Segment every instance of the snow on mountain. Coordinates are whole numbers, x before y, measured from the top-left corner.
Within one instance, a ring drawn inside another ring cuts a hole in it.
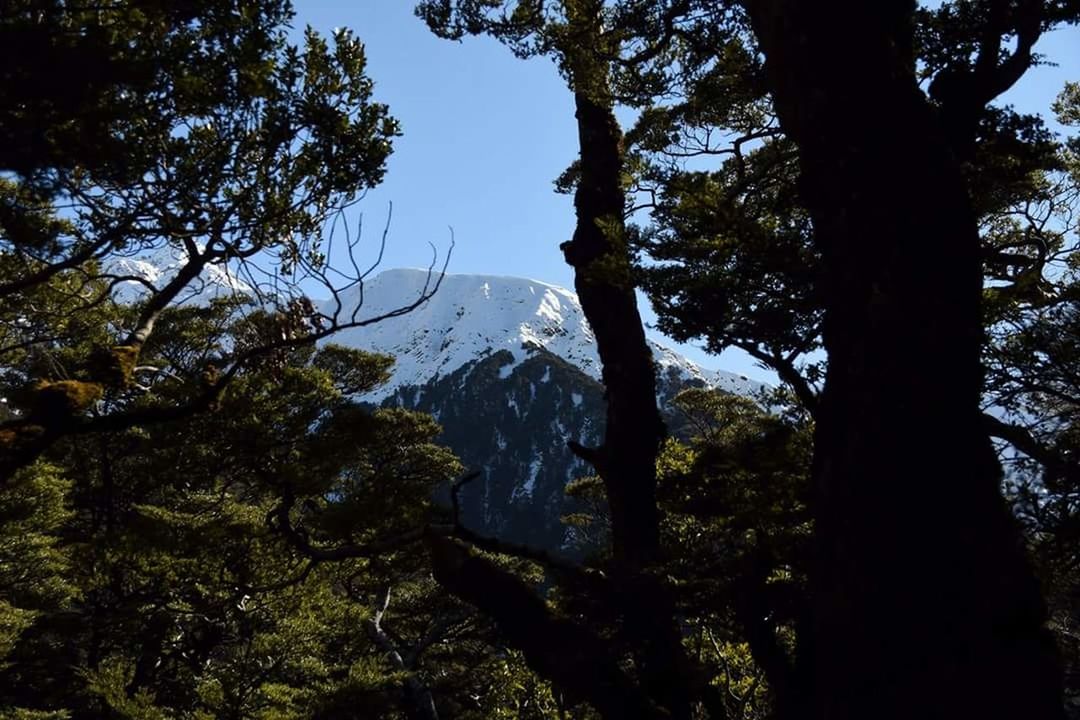
[[[501,368],[502,377],[508,377],[520,363],[542,348],[560,357],[598,381],[602,372],[595,339],[574,291],[537,280],[497,275],[446,274],[435,296],[412,312],[367,326],[345,330],[329,338],[331,342],[396,356],[391,382],[363,398],[376,403],[404,386],[419,386],[446,375],[468,363],[506,349],[514,360]],[[347,318],[358,305],[357,319],[371,318],[414,302],[438,276],[419,269],[391,269],[382,272],[343,294],[341,317]],[[706,370],[662,344],[649,339],[661,378],[693,380],[733,393],[748,395],[760,390],[764,385],[733,373]],[[161,289],[187,261],[184,250],[169,245],[148,254],[112,260],[107,270],[112,274],[134,276]],[[253,288],[226,265],[207,265],[196,280],[181,292],[174,304],[205,303],[213,299],[240,295],[255,296]],[[142,299],[148,289],[138,281],[125,281],[117,284],[113,294],[121,303]],[[327,301],[321,310],[331,316],[337,306]]]
[[[403,386],[418,386],[450,373],[469,362],[508,349],[514,360],[501,368],[502,377],[508,377],[514,368],[540,348],[557,355],[598,381],[602,371],[595,340],[576,294],[570,290],[537,280],[493,275],[446,274],[434,297],[410,313],[364,327],[348,329],[333,336],[332,342],[395,356],[397,360],[390,382],[364,398],[376,402]],[[342,295],[345,317],[359,304],[358,319],[373,317],[413,302],[422,294],[425,284],[438,278],[419,269],[394,269],[383,272],[365,282],[361,299],[360,287]],[[733,393],[749,394],[761,388],[761,384],[731,373],[705,370],[674,351],[650,340],[660,375],[696,380]],[[327,304],[322,310],[331,315],[334,306]]]
[[[169,245],[142,255],[118,258],[110,261],[106,269],[110,274],[137,277],[161,290],[187,262],[188,255],[183,249]],[[239,295],[253,296],[255,291],[224,264],[212,264],[206,266],[197,278],[178,294],[175,304],[207,303],[211,300]],[[131,280],[118,283],[112,292],[118,302],[134,302],[143,298],[149,290],[142,282]]]

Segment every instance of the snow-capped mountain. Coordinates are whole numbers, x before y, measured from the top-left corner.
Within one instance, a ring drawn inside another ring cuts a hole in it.
[[[419,386],[448,375],[468,363],[506,349],[509,359],[499,370],[507,378],[519,364],[542,349],[574,366],[596,381],[601,377],[601,366],[594,337],[574,291],[532,279],[491,275],[445,274],[434,297],[410,313],[365,327],[350,329],[335,335],[332,342],[393,355],[397,359],[390,383],[364,399],[377,402],[406,386]],[[412,303],[439,278],[421,269],[393,269],[381,273],[341,297],[343,315],[348,315],[359,304],[358,318],[373,317]],[[762,385],[732,373],[706,370],[670,349],[650,340],[661,379],[693,381],[738,394],[751,394]],[[327,304],[322,311],[332,315],[337,304]]]
[[[566,448],[569,439],[591,447],[602,442],[605,417],[601,367],[594,338],[575,292],[531,279],[485,275],[444,275],[434,298],[405,315],[336,334],[331,342],[394,355],[397,360],[390,383],[361,399],[376,404],[407,407],[433,414],[443,427],[442,441],[469,467],[482,473],[460,496],[464,522],[484,534],[550,549],[569,549],[571,532],[559,519],[576,509],[562,491],[568,482],[593,471]],[[748,396],[764,386],[732,373],[706,371],[668,347],[652,342],[658,373],[657,396],[673,431],[681,422],[668,403],[680,390],[692,386],[708,386]],[[436,279],[425,271],[404,269],[384,271],[341,298],[341,315],[348,318],[359,304],[358,319],[376,317],[414,302]],[[323,313],[334,314],[337,304],[324,305]]]

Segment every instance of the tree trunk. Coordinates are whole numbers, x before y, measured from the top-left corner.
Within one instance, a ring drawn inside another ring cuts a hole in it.
[[[596,339],[605,388],[606,427],[603,445],[594,451],[570,445],[592,464],[603,482],[610,508],[612,535],[612,571],[624,635],[633,645],[638,673],[643,689],[675,718],[690,718],[693,697],[706,684],[685,654],[671,596],[661,579],[648,571],[659,551],[659,515],[656,500],[656,460],[665,431],[656,400],[655,368],[638,310],[625,234],[622,133],[614,113],[609,81],[610,68],[603,52],[603,34],[600,27],[600,0],[566,4],[568,21],[579,46],[564,48],[576,109],[580,154],[580,175],[575,195],[576,227],[572,239],[561,246],[567,262],[575,269],[575,288]]]
[[[781,125],[799,145],[803,190],[826,266],[824,343],[830,360],[816,425],[814,472],[818,552],[814,574],[814,716],[834,720],[873,718],[1062,718],[1057,662],[1040,595],[1000,489],[1001,471],[980,419],[981,269],[977,225],[960,171],[934,111],[918,87],[914,73],[910,1],[808,3],[798,0],[746,1],[764,54]]]
[[[685,657],[670,598],[659,580],[643,572],[656,557],[659,549],[659,519],[655,493],[656,481],[655,467],[664,428],[656,403],[654,365],[637,308],[624,235],[624,196],[621,186],[621,133],[610,106],[582,91],[575,93],[581,153],[581,176],[575,198],[577,223],[573,239],[562,246],[568,263],[575,267],[575,288],[595,336],[603,368],[606,405],[606,430],[603,445],[595,451],[579,451],[594,467],[603,482],[610,507],[615,581],[623,587],[618,595],[626,632],[642,649],[638,659],[644,689],[677,718],[690,717]]]
[[[575,196],[577,222],[572,241],[561,245],[567,261],[575,270],[575,288],[596,339],[602,365],[606,405],[606,429],[604,442],[597,455],[588,457],[603,480],[611,511],[614,562],[637,570],[654,559],[659,545],[655,466],[657,454],[665,431],[656,403],[654,366],[637,307],[630,268],[623,216],[625,199],[621,184],[622,162],[621,133],[610,105],[586,91],[577,91],[575,99],[581,156],[581,176]]]

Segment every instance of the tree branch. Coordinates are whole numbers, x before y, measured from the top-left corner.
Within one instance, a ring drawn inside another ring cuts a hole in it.
[[[989,436],[1006,441],[1016,449],[1041,464],[1047,471],[1060,474],[1064,477],[1080,479],[1080,469],[1074,464],[1067,461],[1052,449],[1039,441],[1025,428],[1005,422],[987,413],[983,413],[982,420],[985,430]]]
[[[620,667],[619,659],[610,653],[607,643],[587,629],[554,614],[534,589],[512,574],[472,551],[461,541],[430,531],[425,538],[431,556],[435,578],[443,587],[493,620],[510,643],[523,652],[530,667],[575,698],[591,703],[606,720],[623,720],[627,718],[654,720],[669,717],[667,713],[656,707]]]
[[[374,612],[373,617],[365,622],[365,627],[370,638],[384,653],[387,660],[396,671],[406,673],[402,689],[411,711],[410,716],[423,720],[438,720],[439,715],[430,690],[419,678],[414,668],[407,665],[400,652],[382,626],[382,620],[391,600],[391,587],[387,586],[381,605]]]

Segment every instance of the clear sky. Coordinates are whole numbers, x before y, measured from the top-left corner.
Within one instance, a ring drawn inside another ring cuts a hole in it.
[[[449,272],[523,276],[572,288],[573,277],[557,246],[571,235],[574,221],[571,197],[554,193],[552,182],[578,154],[572,98],[550,59],[519,60],[497,42],[480,36],[455,43],[436,38],[413,14],[410,0],[295,0],[297,31],[308,25],[328,36],[337,26],[352,29],[366,46],[369,76],[375,81],[375,95],[401,123],[404,135],[396,140],[384,184],[372,191],[350,214],[354,224],[361,213],[372,257],[386,217],[388,203],[393,202],[393,218],[383,267],[426,266],[431,256],[429,241],[445,253],[453,226],[456,243]],[[1080,80],[1080,31],[1070,29],[1045,38],[1037,49],[1061,65],[1031,72],[1005,99],[1024,109],[1046,110],[1066,80]],[[767,381],[774,379],[738,351],[713,358],[692,347],[680,346],[680,351],[706,367],[729,370]]]

